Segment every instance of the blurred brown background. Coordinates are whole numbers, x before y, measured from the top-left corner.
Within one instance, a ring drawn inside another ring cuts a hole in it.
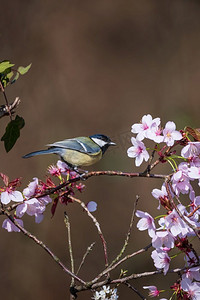
[[[108,134],[118,145],[117,149],[108,151],[103,160],[94,166],[95,171],[104,169],[129,171],[144,170],[134,166],[134,161],[128,158],[126,152],[130,144],[130,129],[132,124],[139,121],[144,114],[150,113],[155,117],[160,116],[164,126],[167,120],[174,120],[179,130],[186,125],[199,127],[200,63],[200,1],[156,1],[151,0],[131,1],[118,0],[112,1],[107,0],[64,1],[17,0],[10,2],[1,2],[0,25],[1,60],[7,59],[16,64],[25,66],[32,62],[32,67],[28,74],[20,78],[17,83],[7,88],[7,95],[11,102],[17,95],[23,100],[17,113],[25,118],[26,124],[15,147],[7,154],[1,144],[1,172],[6,173],[12,179],[23,176],[23,188],[35,175],[44,180],[46,167],[57,160],[55,156],[43,156],[24,161],[21,156],[31,151],[41,149],[48,143],[70,137],[100,133]],[[69,299],[69,289],[70,280],[45,252],[21,234],[11,233],[1,229],[0,258],[1,269],[0,276],[1,299]],[[161,181],[107,177],[92,178],[86,182],[87,188],[80,198],[86,202],[92,200],[98,202],[98,210],[95,214],[102,227],[107,243],[111,262],[121,249],[127,231],[136,194],[140,195],[139,209],[150,211],[154,216],[161,212],[156,211],[157,203],[151,196],[152,188],[163,185]],[[89,243],[96,241],[95,248],[89,256],[80,274],[84,280],[90,280],[103,269],[103,255],[101,242],[93,225],[78,205],[59,206],[55,216],[52,220],[49,207],[44,220],[40,225],[34,223],[34,218],[24,217],[24,225],[51,248],[63,262],[70,266],[70,262],[67,247],[67,235],[63,220],[63,211],[67,211],[71,221],[73,247],[76,269]],[[122,268],[128,269],[129,273],[155,270],[149,252],[127,262]],[[141,286],[157,284],[163,290],[177,277],[168,275],[135,281],[133,285],[146,295]],[[139,232],[134,228],[127,253],[135,251],[148,244],[150,240],[147,234]],[[140,299],[124,286],[119,287],[120,299]],[[78,299],[91,299],[91,292],[86,292],[79,295]],[[1,137],[9,119],[3,118],[1,122]],[[119,269],[112,276],[118,277]],[[1,105],[5,101],[1,95]],[[162,172],[159,167],[156,172]]]

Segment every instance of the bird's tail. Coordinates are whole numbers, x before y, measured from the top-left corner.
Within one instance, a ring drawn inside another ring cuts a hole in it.
[[[55,154],[59,154],[60,153],[60,149],[55,147],[53,148],[51,148],[43,150],[35,151],[27,154],[22,157],[23,158],[27,158],[38,155],[49,154],[53,154],[51,153]]]

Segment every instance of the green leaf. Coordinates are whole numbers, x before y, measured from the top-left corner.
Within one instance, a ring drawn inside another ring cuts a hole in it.
[[[21,117],[17,115],[16,116],[15,120],[10,121],[7,126],[6,129],[5,134],[2,136],[1,141],[4,141],[4,146],[6,150],[6,152],[8,152],[12,149],[20,135],[20,129],[22,129],[24,127],[25,123],[24,119]]]
[[[24,67],[20,66],[19,68],[18,66],[18,72],[22,75],[26,74],[30,68],[32,64],[27,65],[29,66]]]
[[[0,73],[4,72],[5,70],[15,65],[13,64],[8,61],[3,61],[1,62],[0,63]]]

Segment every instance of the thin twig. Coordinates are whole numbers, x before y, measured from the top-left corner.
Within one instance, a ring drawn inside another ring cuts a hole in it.
[[[13,114],[21,101],[20,101],[19,97],[16,97],[16,98],[13,103],[12,103],[8,105],[1,105],[0,108],[0,118],[4,117],[5,116],[10,115],[10,113]]]
[[[100,227],[100,225],[96,218],[93,216],[86,206],[81,200],[70,195],[68,195],[68,199],[69,198],[73,201],[79,203],[83,209],[87,212],[88,216],[91,218],[97,229],[99,235],[102,241],[104,251],[105,265],[107,268],[108,264],[108,258],[106,242]],[[110,272],[105,273],[107,274]]]
[[[92,285],[98,281],[101,277],[106,275],[107,273],[112,271],[113,270],[125,261],[135,256],[147,251],[152,245],[153,244],[150,244],[145,247],[133,253],[126,256],[110,267],[109,267],[104,270],[93,280],[88,284]]]
[[[80,270],[82,267],[88,254],[92,251],[93,247],[95,244],[95,242],[93,242],[87,249],[84,255],[83,256],[82,260],[80,264],[76,273],[77,276],[78,274],[80,271]]]
[[[152,164],[153,159],[156,151],[156,150],[155,148],[152,152],[151,156],[150,156],[146,170],[145,169],[144,173],[149,174],[150,172],[155,166],[156,165]]]
[[[69,218],[66,213],[65,211],[64,214],[64,221],[67,229],[68,235],[68,245],[70,258],[71,264],[71,270],[73,274],[74,272],[74,263],[73,254],[72,247],[71,238],[71,234],[70,225]],[[69,286],[73,287],[75,283],[74,278],[73,276],[71,279],[71,285]]]
[[[146,298],[134,287],[128,282],[124,282],[125,285],[136,293],[141,299],[146,300]]]
[[[11,121],[12,119],[12,115],[10,110],[9,107],[8,99],[7,98],[3,84],[0,78],[0,89],[2,90],[6,104],[6,105],[8,108],[8,112],[10,119]]]
[[[77,280],[78,281],[84,285],[86,283],[81,279],[75,274],[70,271],[60,260],[46,245],[35,236],[29,232],[23,227],[14,219],[12,215],[8,214],[10,213],[6,211],[4,211],[4,213],[15,226],[20,229],[21,232],[25,235],[31,239],[37,244],[43,248],[52,258],[63,270],[66,273]]]
[[[112,262],[109,266],[110,267],[116,263],[121,257],[125,251],[126,248],[128,244],[130,237],[133,224],[135,214],[136,210],[136,207],[139,200],[139,196],[137,195],[136,194],[136,199],[134,203],[134,207],[132,212],[131,219],[128,232],[123,246],[119,254]]]

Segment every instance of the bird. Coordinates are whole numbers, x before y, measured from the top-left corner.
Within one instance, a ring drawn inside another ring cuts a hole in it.
[[[44,150],[35,151],[27,154],[22,157],[25,158],[29,158],[37,155],[50,154],[57,154],[61,159],[63,161],[72,169],[76,171],[79,167],[92,165],[100,160],[110,145],[111,146],[117,145],[107,136],[103,134],[95,134],[90,136],[85,136],[67,139],[50,144],[47,144],[48,148]]]

